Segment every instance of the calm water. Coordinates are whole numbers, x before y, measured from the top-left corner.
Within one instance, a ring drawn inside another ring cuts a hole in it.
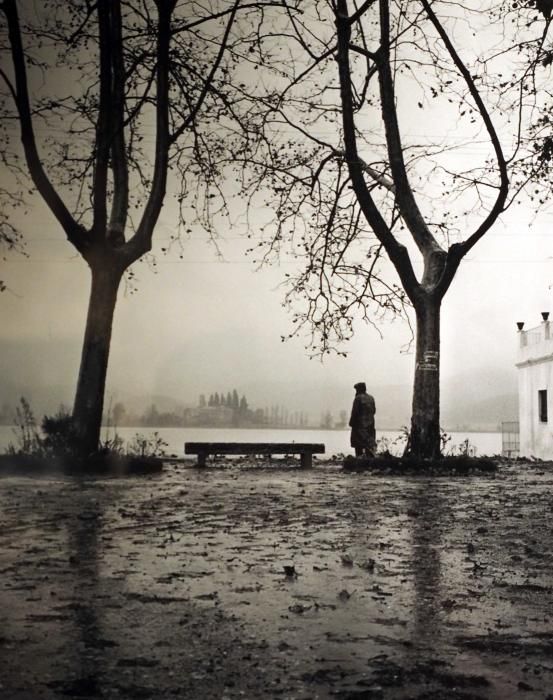
[[[246,429],[224,428],[180,428],[122,427],[117,429],[117,433],[124,441],[131,441],[137,433],[149,438],[155,431],[167,444],[166,453],[180,457],[184,455],[184,442],[189,441],[258,442],[303,442],[324,443],[327,457],[341,453],[350,454],[354,453],[349,444],[349,430],[329,430],[306,429],[302,430],[284,429]],[[478,455],[495,455],[501,453],[501,432],[477,432],[457,433],[449,433],[451,440],[447,445],[446,452],[457,447],[467,439]],[[388,442],[390,451],[397,453],[401,451],[404,443],[400,431],[377,431],[377,439]],[[15,445],[17,440],[12,428],[8,426],[0,426],[0,451],[4,451],[10,443]],[[103,431],[103,439],[114,437],[114,428]]]

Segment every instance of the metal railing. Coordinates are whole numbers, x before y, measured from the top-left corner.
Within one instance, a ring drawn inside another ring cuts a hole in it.
[[[520,456],[520,441],[519,422],[516,421],[501,422],[502,442],[502,456],[510,458],[514,458]]]

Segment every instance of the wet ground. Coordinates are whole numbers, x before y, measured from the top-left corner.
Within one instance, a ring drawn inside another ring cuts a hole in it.
[[[101,480],[0,478],[0,698],[7,700],[70,698],[283,698],[398,699],[553,698],[553,465],[504,466],[495,477],[415,478],[349,473],[329,464],[306,471],[278,465],[255,469],[236,463],[201,470],[170,464],[159,477]]]

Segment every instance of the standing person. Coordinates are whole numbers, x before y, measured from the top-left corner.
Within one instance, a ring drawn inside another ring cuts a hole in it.
[[[366,393],[366,385],[363,381],[353,385],[356,391],[356,395],[353,404],[349,425],[351,428],[351,436],[350,441],[357,457],[364,455],[369,456],[374,456],[376,445],[375,422],[374,417],[376,411],[374,397]]]

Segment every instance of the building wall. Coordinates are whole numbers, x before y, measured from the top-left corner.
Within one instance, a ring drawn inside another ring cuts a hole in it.
[[[553,330],[547,322],[538,327],[519,333],[519,348],[517,365],[518,369],[519,389],[520,456],[533,457],[543,459],[553,459],[553,337]],[[547,422],[540,422],[538,391],[547,390]]]

